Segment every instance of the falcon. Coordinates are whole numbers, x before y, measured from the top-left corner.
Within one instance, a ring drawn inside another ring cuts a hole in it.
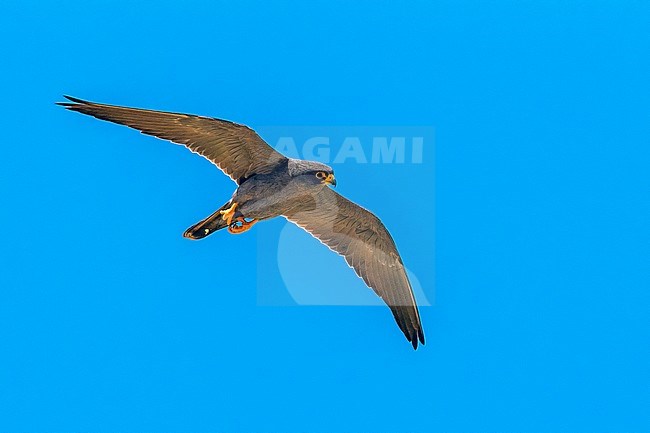
[[[425,342],[422,326],[412,288],[394,241],[382,222],[372,213],[335,192],[336,181],[333,169],[324,163],[289,158],[276,151],[255,132],[246,126],[225,120],[201,116],[133,108],[96,103],[65,96],[70,101],[57,103],[67,109],[136,129],[142,133],[180,144],[209,160],[237,184],[235,192],[227,202],[212,214],[185,230],[183,237],[194,240],[202,239],[225,227],[230,234],[242,234],[260,221],[282,216],[305,230],[336,253],[340,254],[363,280],[389,307],[398,326],[414,349]]]

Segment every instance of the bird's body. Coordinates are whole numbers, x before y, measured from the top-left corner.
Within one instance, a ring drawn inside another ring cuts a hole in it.
[[[239,211],[247,218],[262,220],[280,216],[286,211],[287,207],[291,207],[297,202],[304,200],[304,196],[309,195],[313,185],[304,177],[293,173],[293,166],[297,165],[297,160],[289,159],[278,164],[277,169],[268,174],[257,175],[247,180],[238,187],[233,196],[233,201],[239,203]],[[310,170],[319,169],[330,172],[333,170],[324,164],[319,165],[310,165]],[[326,184],[320,183],[318,187],[326,187]]]
[[[211,215],[186,230],[184,237],[191,239],[201,239],[223,228],[234,234],[246,232],[257,222],[280,216],[285,217],[307,231],[334,251],[344,256],[347,262],[357,273],[390,307],[399,327],[415,348],[425,340],[417,307],[403,263],[392,238],[382,223],[375,215],[338,194],[328,187],[337,185],[332,168],[319,162],[287,158],[270,147],[250,128],[228,121],[198,116],[138,109],[94,103],[68,97],[72,102],[60,103],[68,109],[131,127],[151,135],[184,145],[194,152],[206,157],[234,180],[238,186],[229,201]]]
[[[237,206],[233,214],[233,219],[242,218],[248,220],[261,221],[287,214],[290,210],[299,208],[312,197],[314,188],[325,188],[327,184],[319,181],[315,186],[312,180],[313,176],[305,176],[301,170],[303,161],[292,159],[286,159],[278,163],[276,169],[266,174],[253,175],[241,182],[228,202],[212,215],[186,231],[184,236],[193,239],[200,239],[216,231],[213,227],[206,230],[206,222],[215,222],[224,221],[222,211],[229,209],[235,202]],[[316,162],[304,167],[309,173],[318,168],[324,171],[332,170],[329,166]],[[218,228],[225,228],[229,224],[218,224]],[[231,233],[241,233],[239,230]]]

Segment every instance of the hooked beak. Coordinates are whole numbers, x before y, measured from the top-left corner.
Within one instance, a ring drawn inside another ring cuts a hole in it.
[[[329,174],[325,180],[324,178],[324,183],[330,185],[334,187],[336,187],[337,183],[335,178],[333,174]]]

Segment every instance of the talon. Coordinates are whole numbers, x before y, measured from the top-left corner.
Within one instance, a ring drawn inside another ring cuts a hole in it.
[[[228,225],[230,225],[234,215],[236,209],[238,205],[237,203],[233,203],[229,209],[225,210],[221,210],[220,213],[222,216],[223,221],[227,221]]]
[[[228,228],[229,233],[234,234],[240,234],[248,230],[255,224],[259,221],[254,219],[248,222],[242,217],[238,217],[235,221],[230,224]]]

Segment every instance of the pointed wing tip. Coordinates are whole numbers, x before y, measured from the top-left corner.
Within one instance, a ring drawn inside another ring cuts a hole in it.
[[[84,100],[64,94],[63,96],[70,101],[81,104],[88,104],[91,102]]]
[[[63,97],[67,99],[69,101],[61,102],[57,102],[54,104],[68,108],[73,107],[79,105],[88,105],[92,104],[91,102],[87,101],[67,95],[63,95]]]
[[[417,350],[419,342],[421,345],[425,345],[425,339],[423,330],[421,328],[417,328],[415,336],[407,336],[412,345],[414,350]]]

